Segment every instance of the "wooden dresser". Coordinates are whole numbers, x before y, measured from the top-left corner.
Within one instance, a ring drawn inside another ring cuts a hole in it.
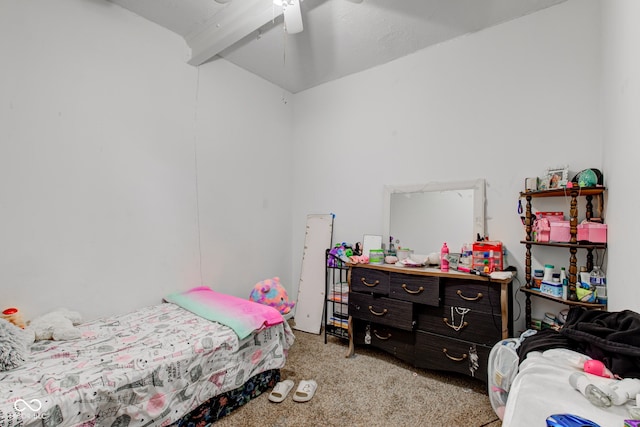
[[[412,268],[387,265],[351,264],[349,274],[349,356],[353,354],[356,346],[369,345],[382,349],[417,367],[462,373],[486,382],[488,357],[493,344],[513,335],[511,279],[499,280],[457,272],[444,273],[435,268]]]

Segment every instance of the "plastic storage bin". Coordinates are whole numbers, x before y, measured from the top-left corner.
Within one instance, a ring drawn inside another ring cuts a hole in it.
[[[586,241],[594,243],[607,243],[607,225],[593,222],[583,222],[577,226],[577,241]]]
[[[554,282],[542,281],[540,289],[540,293],[559,298],[562,298],[562,284]]]
[[[497,241],[486,241],[484,242],[476,242],[473,244],[472,261],[472,268],[481,271],[489,270],[486,272],[499,271],[503,271],[503,247],[501,242]]]
[[[569,242],[571,238],[570,231],[570,225],[569,221],[550,221],[550,241],[557,242]]]

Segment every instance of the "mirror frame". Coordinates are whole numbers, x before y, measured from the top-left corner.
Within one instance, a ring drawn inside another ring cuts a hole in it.
[[[383,241],[388,245],[390,233],[391,199],[392,194],[423,192],[432,192],[452,190],[462,190],[473,189],[473,236],[470,236],[470,241],[476,241],[476,235],[485,236],[485,179],[475,179],[477,180],[450,182],[432,182],[424,184],[400,185],[384,185],[383,212]]]

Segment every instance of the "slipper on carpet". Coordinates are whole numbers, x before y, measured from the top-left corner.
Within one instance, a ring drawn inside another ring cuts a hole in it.
[[[315,392],[317,388],[317,384],[315,380],[301,380],[293,396],[293,400],[296,402],[305,402],[309,401],[313,397]]]
[[[287,396],[290,391],[294,385],[294,381],[287,379],[276,384],[271,392],[268,397],[269,400],[273,402],[278,403],[282,402]]]

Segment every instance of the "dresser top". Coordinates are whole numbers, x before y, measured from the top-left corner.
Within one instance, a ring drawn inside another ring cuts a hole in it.
[[[503,279],[496,279],[484,276],[481,276],[469,273],[452,270],[448,272],[442,272],[439,268],[433,267],[401,267],[394,264],[362,264],[346,263],[351,268],[362,268],[407,274],[426,276],[445,277],[457,279],[462,279],[507,284],[511,282],[513,278]]]

